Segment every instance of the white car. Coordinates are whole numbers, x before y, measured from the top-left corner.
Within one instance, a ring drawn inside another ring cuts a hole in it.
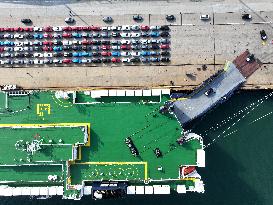
[[[121,56],[125,56],[126,57],[131,55],[131,53],[129,52],[121,52]]]
[[[121,40],[121,44],[130,44],[130,41],[128,40]]]
[[[4,38],[14,38],[14,35],[7,33],[9,34],[4,34]]]
[[[34,53],[34,55],[32,56],[37,57],[43,57],[45,56],[41,53]]]
[[[129,33],[121,33],[121,37],[126,38],[130,38],[131,36],[131,34]]]
[[[123,58],[122,61],[123,63],[127,63],[131,62],[130,58]]]
[[[72,45],[74,43],[71,41],[63,41],[63,45]]]
[[[34,62],[34,64],[43,64],[45,62],[42,60],[35,59]]]
[[[33,51],[33,47],[24,47],[24,51]]]
[[[141,53],[139,52],[132,52],[131,55],[134,56],[141,56]]]
[[[108,27],[101,27],[101,30],[106,31],[108,30]],[[111,27],[110,26],[110,28],[111,28]]]
[[[59,34],[56,33],[52,36],[55,38],[62,38],[62,35],[58,33]]]
[[[152,39],[150,43],[156,44],[160,43],[160,40],[154,39]]]
[[[150,40],[141,40],[141,43],[145,45],[149,44],[150,42]]]
[[[12,47],[4,47],[4,51],[13,51],[15,49]]]
[[[133,33],[132,32],[131,37],[136,38],[140,37],[141,35],[141,33]]]
[[[62,27],[53,27],[53,29],[52,27],[53,31],[62,31],[63,30]]]
[[[113,48],[111,49],[116,50],[120,50],[121,48],[121,47],[116,45],[111,47]]]
[[[130,26],[129,25],[125,25],[121,27],[121,30],[124,31],[130,31]]]
[[[150,30],[160,30],[160,26],[150,26]]]
[[[112,25],[111,30],[116,31],[120,31],[121,30],[121,26],[113,26]]]
[[[207,14],[204,14],[200,16],[200,20],[209,20],[210,18],[211,17]]]
[[[82,63],[91,63],[93,61],[90,59],[82,59]]]
[[[35,32],[39,31],[38,32],[44,31],[43,30],[43,28],[41,27],[34,27],[33,30]]]
[[[53,54],[51,53],[44,53],[44,57],[46,58],[47,57],[53,57]]]
[[[24,37],[24,36],[20,34],[16,34],[15,33],[14,38],[19,39],[23,39]]]
[[[0,60],[0,64],[4,64],[6,63],[2,60]]]
[[[14,51],[24,51],[23,47],[16,47],[15,46]]]
[[[24,41],[23,44],[26,45],[30,46],[33,45],[32,42],[28,41]]]
[[[76,45],[81,45],[83,43],[81,41],[73,40],[73,42],[72,43]]]
[[[24,45],[24,43],[22,42],[14,42],[15,47],[16,46],[20,46],[19,47]]]
[[[131,30],[136,31],[140,30],[140,27],[137,25],[132,25],[131,28]]]
[[[61,64],[63,61],[62,60],[54,59],[53,62],[55,64]]]

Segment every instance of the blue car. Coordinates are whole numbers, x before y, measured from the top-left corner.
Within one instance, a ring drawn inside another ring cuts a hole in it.
[[[35,34],[33,35],[34,39],[43,39],[43,35],[41,34]]]
[[[90,55],[90,54],[86,52],[82,52],[81,55],[84,57],[89,57]]]
[[[150,62],[150,58],[141,58],[141,61],[144,63],[149,63]]]
[[[152,54],[148,51],[142,51],[141,54],[143,56],[150,56]]]
[[[152,33],[151,31],[151,37],[159,37],[160,36],[159,32],[157,32],[153,31]]]
[[[5,42],[0,41],[0,46],[4,46],[4,44]]]
[[[60,46],[54,46],[53,49],[53,51],[62,51],[64,49]]]
[[[75,38],[82,38],[82,34],[78,33],[72,33],[72,36]]]
[[[5,46],[13,46],[14,44],[14,42],[6,41],[4,43]]]
[[[72,62],[75,63],[82,63],[81,59],[73,59]]]
[[[71,55],[73,55],[73,57],[81,57],[82,55],[82,53],[75,52]]]
[[[112,52],[112,56],[121,56],[121,53],[119,52]]]

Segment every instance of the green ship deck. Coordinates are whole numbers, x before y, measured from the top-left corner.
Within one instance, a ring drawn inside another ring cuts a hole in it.
[[[191,185],[188,180],[181,180],[179,174],[179,167],[189,165],[196,166],[197,160],[197,150],[202,148],[202,144],[197,138],[187,142],[181,147],[175,142],[184,132],[174,115],[163,115],[159,113],[159,108],[165,101],[170,100],[168,95],[144,97],[104,97],[97,99],[92,98],[81,92],[69,93],[69,99],[56,99],[54,91],[46,91],[42,92],[34,91],[30,94],[25,96],[10,96],[6,93],[0,93],[0,183],[12,186],[36,186],[59,185],[64,186],[64,195],[79,194],[79,191],[75,189],[75,185],[82,185],[83,182],[108,180],[113,181],[128,181],[132,183],[156,183],[163,180],[162,184],[167,183]],[[131,137],[140,154],[137,158],[131,154],[124,141],[125,137]],[[30,142],[36,142],[40,145],[37,151],[27,151]],[[154,148],[160,148],[164,156],[157,158],[154,153]],[[57,180],[52,181],[48,180],[48,175],[57,175]],[[73,149],[78,152],[73,157]],[[163,171],[157,171],[160,166]],[[73,95],[76,96],[73,102]]]

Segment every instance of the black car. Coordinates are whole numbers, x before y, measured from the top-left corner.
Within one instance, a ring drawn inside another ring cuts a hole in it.
[[[141,62],[140,58],[133,58],[132,57],[131,62],[136,63]]]
[[[204,94],[207,96],[209,96],[214,93],[214,92],[213,88],[209,88]]]
[[[114,45],[120,45],[122,43],[119,41],[111,41],[111,44]]]
[[[111,61],[111,59],[109,59],[103,58],[102,61],[104,63],[110,63]]]
[[[169,21],[174,21],[175,20],[175,16],[173,15],[166,15],[166,20]]]
[[[101,56],[101,53],[97,52],[93,52],[92,55],[93,56]]]
[[[21,22],[27,24],[27,23],[31,23],[32,22],[31,19],[21,19]]]
[[[163,32],[159,34],[161,35],[159,36],[164,37],[168,37],[169,36],[169,32]]]
[[[137,50],[141,49],[141,45],[133,45],[131,46],[132,50]]]
[[[161,58],[161,61],[164,62],[170,62],[170,59],[168,58]]]
[[[52,42],[54,43],[52,44],[57,45],[63,45],[63,42],[61,41],[56,41],[58,40]]]
[[[143,37],[150,37],[150,34],[147,32],[142,32],[141,35]]]
[[[250,54],[246,59],[246,61],[250,63],[254,61],[255,61],[255,59],[254,54]]]
[[[109,41],[102,41],[101,43],[104,45],[110,45],[112,43]]]
[[[36,47],[33,47],[33,51],[43,51],[43,48],[38,46],[34,46]]]
[[[260,35],[262,40],[266,40],[267,38],[267,36],[264,30],[262,30],[261,32],[260,30]]]
[[[63,57],[63,53],[53,53],[53,57]]]
[[[153,49],[160,49],[160,46],[156,44],[154,44],[150,47]]]
[[[72,46],[63,46],[63,50],[72,50]]]
[[[94,33],[93,36],[93,38],[101,38],[101,37],[100,33]]]
[[[159,148],[155,148],[154,151],[155,154],[157,158],[161,157],[162,155],[162,153],[160,149]]]
[[[3,39],[4,37],[4,35],[2,34],[0,34],[0,39]]]
[[[102,62],[101,59],[92,59],[92,62],[95,63],[101,63]]]
[[[32,34],[26,33],[25,35],[24,33],[24,38],[29,39],[33,39],[34,38]]]
[[[141,49],[146,50],[150,49],[151,48],[147,45],[141,45]]]
[[[82,48],[83,47],[74,45],[73,47],[72,45],[72,50],[82,50]]]
[[[169,26],[165,25],[163,26],[162,27],[161,25],[160,30],[165,31],[169,31],[170,30]]]
[[[143,17],[139,15],[134,15],[133,18],[134,21],[142,21],[143,19]]]
[[[22,53],[15,53],[14,55],[15,57],[24,58],[24,54]]]
[[[101,45],[101,41],[93,41],[93,45]]]
[[[245,20],[251,20],[252,18],[253,17],[249,14],[242,14],[242,19]]]
[[[24,53],[24,57],[33,57],[33,54],[29,53]]]
[[[170,52],[168,51],[164,51],[160,53],[162,54],[160,55],[165,56],[170,56]]]

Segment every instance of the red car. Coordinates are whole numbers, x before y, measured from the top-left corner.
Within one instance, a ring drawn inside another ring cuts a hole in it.
[[[96,26],[91,26],[91,30],[96,31],[100,31],[102,29],[100,27]]]
[[[129,45],[121,45],[121,49],[124,50],[130,50],[131,48],[131,46]]]
[[[109,45],[102,45],[101,49],[104,50],[110,50],[111,48],[111,46]]]
[[[44,40],[43,45],[47,45],[50,46],[54,44],[50,41],[45,41]]]
[[[72,60],[70,59],[64,59],[63,62],[64,64],[68,64],[72,63]]]
[[[162,49],[169,49],[170,48],[169,44],[163,44],[159,47]]]
[[[72,36],[72,34],[70,33],[63,33],[62,36],[64,38],[71,38]]]
[[[110,60],[114,63],[120,63],[122,61],[118,58],[113,58]]]
[[[144,25],[140,25],[142,26],[140,27],[142,31],[148,31],[150,29],[149,26]]]
[[[5,28],[0,28],[0,32],[4,32],[5,30]]]
[[[14,28],[4,28],[4,31],[10,32],[14,32]]]
[[[83,40],[82,43],[82,45],[90,45],[91,43],[91,41],[85,40]]]
[[[14,30],[16,32],[23,32],[25,30],[23,28],[19,27],[15,27]]]
[[[44,46],[42,49],[44,50],[42,51],[52,51],[54,49],[51,47]]]
[[[81,31],[82,29],[82,27],[78,27],[74,26],[76,27],[71,27],[72,29],[72,31]]]
[[[27,27],[23,29],[25,30],[23,31],[32,32],[33,32],[33,28],[31,27]]]
[[[62,27],[63,31],[71,31],[73,29],[69,26],[65,26],[67,27]]]
[[[46,26],[48,27],[44,27],[43,30],[46,32],[52,32],[53,30],[54,29],[50,26]]]
[[[111,52],[108,52],[104,51],[100,54],[103,56],[111,56]]]
[[[4,51],[4,47],[0,47],[0,52],[3,52]]]
[[[89,27],[82,27],[82,30],[85,31],[89,31]]]
[[[43,34],[44,38],[53,38],[52,34]]]

